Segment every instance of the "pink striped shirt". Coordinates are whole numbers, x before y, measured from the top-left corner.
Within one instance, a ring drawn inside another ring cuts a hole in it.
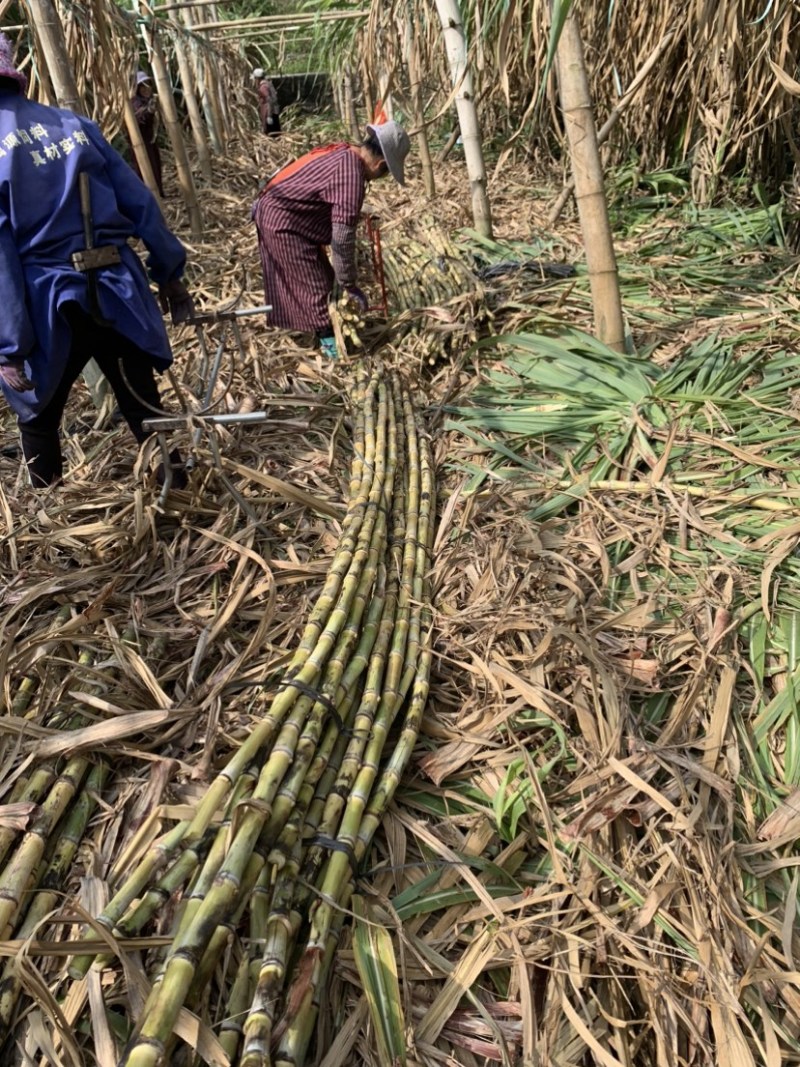
[[[365,193],[366,184],[361,157],[351,148],[346,146],[312,159],[294,174],[264,191],[257,204],[255,213],[260,232],[290,232],[318,245],[327,245],[331,243],[333,225],[337,223],[354,228],[357,224]]]

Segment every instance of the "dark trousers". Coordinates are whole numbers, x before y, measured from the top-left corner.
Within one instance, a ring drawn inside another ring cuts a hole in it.
[[[272,136],[280,134],[281,130],[280,117],[276,114],[266,119],[264,130],[265,134]]]
[[[60,441],[60,425],[70,390],[90,359],[94,358],[110,384],[122,414],[139,444],[148,436],[142,428],[143,421],[155,414],[150,408],[162,409],[150,356],[117,331],[99,325],[76,304],[65,305],[66,315],[72,331],[72,345],[62,379],[49,403],[32,420],[19,424],[23,452],[34,488],[41,488],[59,481],[62,475],[63,465]],[[120,360],[124,369],[125,379],[120,370]]]

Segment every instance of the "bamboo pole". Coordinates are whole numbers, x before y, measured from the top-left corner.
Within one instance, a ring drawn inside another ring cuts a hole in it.
[[[614,350],[625,352],[625,332],[616,261],[604,187],[603,175],[579,25],[573,5],[564,22],[557,50],[557,66],[560,98],[570,150],[576,193],[576,198],[583,236],[594,311],[595,327],[598,338]]]
[[[465,32],[458,0],[435,0],[443,31],[444,41],[450,68],[470,185],[473,215],[476,230],[483,236],[492,237],[492,224],[481,138],[472,80],[467,53]]]
[[[198,94],[210,140],[212,151],[218,155],[223,154],[223,135],[217,124],[217,117],[212,106],[203,58],[199,51],[199,46],[193,41],[191,51],[192,67]],[[194,15],[191,9],[182,10],[182,18],[187,30],[193,33],[195,29]]]
[[[607,141],[623,112],[634,99],[651,71],[661,56],[667,49],[674,39],[676,30],[670,30],[662,37],[606,119],[597,134],[598,147]],[[571,176],[556,200],[548,215],[548,224],[553,226],[575,188],[575,179]]]
[[[80,95],[69,58],[62,24],[54,3],[50,0],[25,0],[42,49],[59,107],[82,114],[86,113],[85,103]]]
[[[350,133],[351,138],[356,142],[360,141],[361,136],[354,94],[352,73],[349,66],[345,66],[342,76],[342,80],[344,99],[345,121]]]
[[[221,95],[219,74],[215,60],[208,56],[204,56],[204,63],[209,89],[209,98],[214,119],[219,131],[224,151],[230,139],[231,132],[226,117]]]
[[[197,239],[202,237],[203,227],[199,204],[169,78],[165,57],[155,20],[151,20],[142,25],[142,33],[147,49],[157,89],[161,111],[176,163],[178,182],[187,208],[192,236]],[[139,0],[135,0],[138,11],[148,11],[148,7]]]
[[[421,80],[417,38],[411,4],[406,2],[403,32],[404,56],[408,72],[411,102],[415,125],[417,129],[416,135],[426,197],[432,200],[436,194],[435,180],[432,157],[425,124],[424,109],[420,91]]]
[[[80,95],[68,54],[62,23],[52,0],[25,0],[33,24],[44,55],[44,61],[56,98],[57,106],[82,114],[86,113],[85,102]],[[95,405],[99,411],[111,388],[94,360],[90,360],[82,374],[92,396]]]
[[[212,170],[210,153],[204,125],[197,99],[195,82],[190,62],[186,50],[185,44],[179,32],[175,32],[173,38],[180,79],[184,90],[184,96],[194,141],[198,156],[198,161],[202,178],[209,183],[212,179]]]
[[[159,191],[150,160],[143,141],[140,129],[130,97],[126,95],[124,105],[124,118],[127,131],[130,138],[132,148],[144,182],[156,199],[160,203]]]

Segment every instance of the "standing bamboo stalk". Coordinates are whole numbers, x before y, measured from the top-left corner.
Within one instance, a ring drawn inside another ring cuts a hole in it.
[[[563,26],[557,50],[557,66],[560,98],[570,150],[578,210],[583,234],[593,305],[596,332],[599,339],[616,351],[625,352],[625,332],[616,261],[604,187],[604,181],[579,24],[572,5]]]
[[[426,197],[431,200],[435,197],[436,191],[432,157],[425,124],[424,109],[420,91],[421,79],[417,38],[414,22],[412,7],[410,1],[406,4],[403,36],[405,57],[408,73],[411,101],[415,124],[417,128],[416,136],[421,164]]]
[[[62,24],[53,0],[25,0],[43,52],[48,72],[56,95],[58,106],[85,115],[85,104],[80,95],[69,58]]]
[[[184,42],[180,33],[176,32],[173,38],[176,58],[178,63],[179,73],[184,92],[184,97],[194,141],[198,156],[198,162],[203,179],[209,183],[212,179],[211,159],[203,121],[197,99],[193,73]]]
[[[222,133],[217,126],[217,119],[211,104],[207,78],[197,42],[193,40],[190,51],[195,84],[205,120],[212,151],[218,155],[223,152]],[[191,9],[185,9],[182,13],[183,23],[189,32],[194,33],[194,17]]]
[[[142,32],[148,51],[158,92],[159,102],[175,159],[179,183],[188,212],[191,232],[194,238],[201,238],[203,233],[202,217],[190,165],[170,84],[167,66],[161,42],[155,21],[151,19],[148,25],[142,25]],[[136,0],[138,10],[149,10],[148,6]]]
[[[367,121],[371,122],[374,115],[374,110],[375,106],[373,88],[368,64],[366,58],[362,57],[360,72],[365,111],[367,116]]]
[[[492,223],[481,137],[471,73],[468,62],[465,31],[459,6],[458,0],[436,0],[436,5],[442,26],[445,46],[450,67],[471,192],[473,216],[476,230],[483,236],[492,237]]]
[[[350,133],[351,138],[357,143],[361,138],[353,86],[353,79],[351,70],[348,66],[344,68],[342,77],[344,96],[345,120]]]
[[[124,106],[124,118],[126,127],[131,143],[132,149],[141,173],[142,179],[156,199],[160,204],[160,198],[157,184],[149,157],[146,150],[132,103],[129,97],[126,96]]]
[[[675,38],[675,30],[670,30],[660,40],[597,132],[597,142],[599,146],[605,143],[609,138],[623,112],[635,98],[653,68]],[[562,210],[575,190],[575,180],[572,176],[567,182],[555,202],[548,215],[548,225],[552,226],[557,220]]]

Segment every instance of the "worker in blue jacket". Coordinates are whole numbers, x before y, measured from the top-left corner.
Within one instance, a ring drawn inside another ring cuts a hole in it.
[[[9,41],[0,33],[0,388],[18,418],[23,452],[34,487],[52,485],[62,477],[60,424],[70,389],[90,359],[94,358],[114,391],[121,412],[138,442],[146,438],[141,422],[162,408],[153,370],[163,371],[173,361],[166,330],[140,258],[128,243],[128,238],[141,238],[149,253],[147,268],[158,288],[163,312],[171,311],[173,324],[193,316],[193,303],[181,279],[186,251],[168,229],[155,198],[118,153],[111,148],[93,122],[69,111],[45,106],[25,98],[26,78],[13,66]],[[183,484],[182,471],[172,484]]]

